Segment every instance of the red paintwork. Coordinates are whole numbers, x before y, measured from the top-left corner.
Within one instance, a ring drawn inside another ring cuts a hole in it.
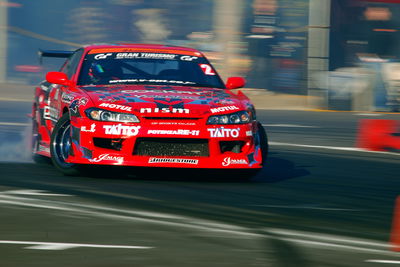
[[[257,122],[253,121],[247,124],[229,125],[206,125],[207,120],[210,115],[230,114],[234,112],[254,108],[248,98],[242,93],[235,94],[228,89],[238,88],[244,85],[244,79],[237,77],[228,79],[227,89],[201,88],[186,86],[171,86],[151,85],[122,85],[90,86],[90,90],[86,87],[77,86],[77,77],[84,57],[90,50],[97,49],[105,51],[110,48],[121,48],[121,45],[93,45],[84,47],[84,52],[76,73],[68,80],[66,75],[56,72],[49,72],[46,77],[47,81],[59,85],[43,84],[36,88],[32,115],[38,123],[38,132],[40,136],[40,149],[36,153],[46,156],[50,156],[49,150],[51,133],[58,119],[66,112],[72,114],[72,110],[78,111],[78,116],[71,116],[71,124],[79,133],[79,138],[73,144],[73,155],[66,160],[71,163],[135,166],[201,168],[262,168],[260,147],[256,147],[253,136],[257,131]],[[135,144],[137,137],[182,138],[205,139],[209,140],[209,157],[165,156],[143,156],[133,155]],[[141,122],[137,123],[102,122],[89,119],[84,111],[92,107],[97,107],[109,111],[135,114]],[[204,56],[199,51],[190,48],[172,47],[161,45],[125,44],[122,48],[137,48],[155,50],[165,53],[178,51],[185,55],[190,54]],[[93,137],[106,138],[121,138],[125,139],[120,151],[95,146]],[[243,141],[244,145],[240,153],[229,152],[221,153],[219,141]],[[171,107],[167,113],[163,113],[156,101],[160,104],[164,101],[169,105],[173,105],[177,98],[176,104],[182,103],[189,113],[179,113],[171,114]],[[212,137],[214,132],[222,127],[234,136]],[[151,158],[170,159],[176,163],[164,162],[153,162]],[[91,157],[85,156],[84,150],[91,152]],[[182,119],[176,118],[197,118],[196,120]],[[181,161],[189,158],[192,162]],[[173,133],[164,131],[178,131]],[[116,96],[120,98],[111,99]],[[157,119],[145,118],[150,117]]]

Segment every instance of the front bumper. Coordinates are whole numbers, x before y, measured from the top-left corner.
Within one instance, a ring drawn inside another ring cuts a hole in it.
[[[169,120],[164,119],[146,120],[140,123],[123,123],[99,122],[80,117],[72,121],[72,151],[67,163],[134,166],[185,168],[242,169],[254,169],[261,168],[262,157],[259,143],[257,122],[239,125],[207,125],[201,120]]]

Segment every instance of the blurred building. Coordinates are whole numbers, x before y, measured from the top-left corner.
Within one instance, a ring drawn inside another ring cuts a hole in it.
[[[332,0],[329,66],[329,71],[342,70],[351,70],[358,74],[351,79],[347,79],[350,84],[356,79],[360,80],[363,74],[369,73],[368,83],[357,92],[349,91],[336,98],[343,103],[348,103],[340,108],[348,109],[391,110],[399,110],[400,94],[399,78],[400,43],[400,1],[390,0]],[[360,99],[368,103],[362,107],[354,107],[351,102],[359,101]],[[334,99],[337,91],[331,90],[330,95]]]
[[[7,8],[2,7],[2,14],[6,14],[8,18],[1,34],[0,39],[7,33],[7,45],[0,46],[0,58],[7,54],[7,80],[24,82],[24,74],[20,71],[38,68],[21,68],[20,66],[38,65],[36,53],[38,49],[74,49],[80,45],[89,43],[138,42],[165,43],[175,45],[193,46],[205,52],[225,77],[235,75],[245,76],[249,87],[264,89],[276,92],[294,94],[318,94],[325,97],[329,88],[314,83],[312,76],[316,73],[333,71],[344,68],[360,68],[360,59],[368,55],[374,55],[395,62],[399,57],[399,43],[400,7],[397,0],[170,0],[162,2],[155,0],[72,0],[65,2],[46,0],[25,1],[19,0],[0,0]],[[46,65],[51,61],[46,61],[42,72],[55,67]]]
[[[361,54],[375,55],[382,58],[391,59],[399,59],[400,48],[399,44],[400,14],[400,1],[386,0],[332,0],[332,10],[330,48],[330,71],[341,67],[354,66],[357,62]]]

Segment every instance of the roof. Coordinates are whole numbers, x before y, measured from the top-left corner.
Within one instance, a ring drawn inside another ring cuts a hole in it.
[[[95,49],[116,48],[133,48],[144,49],[165,50],[175,50],[195,52],[199,52],[199,51],[193,48],[178,46],[159,44],[154,44],[134,43],[117,43],[115,44],[92,44],[84,46],[85,49],[90,50]]]

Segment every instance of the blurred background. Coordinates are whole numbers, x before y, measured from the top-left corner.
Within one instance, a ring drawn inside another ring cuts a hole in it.
[[[62,62],[46,59],[40,65],[37,54],[38,49],[74,50],[84,44],[121,42],[158,43],[195,47],[206,54],[224,78],[231,76],[244,76],[247,80],[247,87],[276,94],[298,95],[318,98],[313,107],[343,110],[399,111],[400,76],[398,27],[400,23],[400,1],[394,0],[169,0],[161,2],[154,0],[71,0],[67,1],[37,0],[0,0],[0,83],[34,85],[42,80],[46,71],[58,69]]]

